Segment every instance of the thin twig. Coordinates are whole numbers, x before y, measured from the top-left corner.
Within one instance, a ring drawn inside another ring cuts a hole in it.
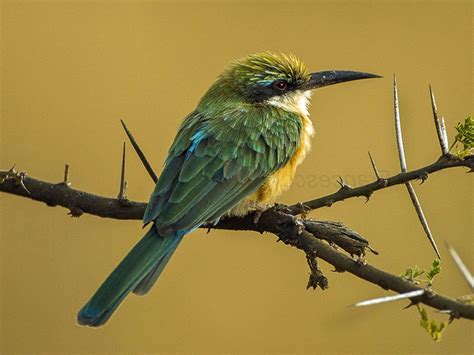
[[[152,179],[155,183],[159,180],[153,169],[151,165],[146,158],[146,157],[136,141],[132,134],[127,127],[123,120],[120,120],[123,127],[132,145],[140,159],[145,168]]]
[[[429,85],[429,89],[430,93],[431,103],[433,114],[434,121],[438,138],[442,153],[444,155],[448,154],[449,150],[449,144],[447,138],[445,126],[444,129],[444,133],[443,130],[444,122],[440,123],[440,121],[438,117],[437,107],[434,94],[431,85]]]
[[[470,272],[466,265],[464,263],[461,258],[453,247],[448,244],[447,247],[450,254],[457,267],[458,267],[466,281],[471,289],[474,289],[474,277]]]
[[[396,135],[397,145],[399,156],[400,165],[402,173],[406,173],[407,169],[406,159],[404,149],[399,108],[398,92],[396,79],[395,74],[393,78],[394,92],[394,112]],[[430,242],[438,257],[438,258],[442,258],[440,256],[439,250],[434,239],[420,204],[419,200],[413,187],[410,182],[406,182],[405,185],[410,196],[412,203],[415,208],[418,217],[421,223],[426,235]]]

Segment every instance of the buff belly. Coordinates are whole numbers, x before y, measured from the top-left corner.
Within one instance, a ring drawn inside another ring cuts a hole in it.
[[[228,215],[237,216],[241,216],[258,207],[274,203],[279,196],[290,187],[294,179],[297,167],[304,159],[310,148],[310,142],[314,132],[312,124],[307,115],[301,115],[303,129],[300,144],[294,155],[286,165],[268,177],[258,190],[247,198],[243,200],[230,211]]]

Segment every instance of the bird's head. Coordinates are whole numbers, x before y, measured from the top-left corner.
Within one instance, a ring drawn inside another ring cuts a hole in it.
[[[310,73],[299,59],[293,55],[275,54],[265,52],[251,55],[233,63],[227,68],[202,99],[202,103],[211,100],[222,100],[231,99],[250,104],[257,103],[269,104],[292,111],[299,111],[305,113],[309,98],[313,89],[353,80],[380,77],[376,75],[362,72],[346,71],[327,71]]]

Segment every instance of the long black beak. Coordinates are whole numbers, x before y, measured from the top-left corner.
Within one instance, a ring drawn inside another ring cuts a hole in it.
[[[308,90],[336,84],[350,81],[357,80],[372,78],[381,78],[381,76],[374,74],[362,72],[350,71],[339,71],[336,70],[332,71],[326,71],[311,73],[310,81],[306,85],[305,83],[304,89]]]

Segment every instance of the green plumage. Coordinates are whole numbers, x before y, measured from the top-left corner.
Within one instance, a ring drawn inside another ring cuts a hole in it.
[[[155,228],[152,227],[127,255],[117,267],[109,276],[85,306],[80,311],[78,317],[79,324],[93,326],[99,326],[105,323],[124,299],[133,289],[137,288],[137,293],[142,294],[148,290],[150,283],[146,284],[141,282],[149,275],[151,279],[163,269],[172,254],[181,240],[182,236],[174,237],[161,237],[157,235]],[[158,273],[153,272],[156,268],[160,269]]]
[[[144,217],[144,223],[154,221],[159,232],[164,234],[190,230],[216,216],[229,210],[245,197],[257,190],[267,177],[282,167],[290,160],[297,148],[300,140],[301,119],[295,114],[264,105],[258,106],[253,105],[235,110],[229,110],[226,114],[207,109],[202,112],[200,107],[185,120],[170,150],[166,165],[153,193]]]

